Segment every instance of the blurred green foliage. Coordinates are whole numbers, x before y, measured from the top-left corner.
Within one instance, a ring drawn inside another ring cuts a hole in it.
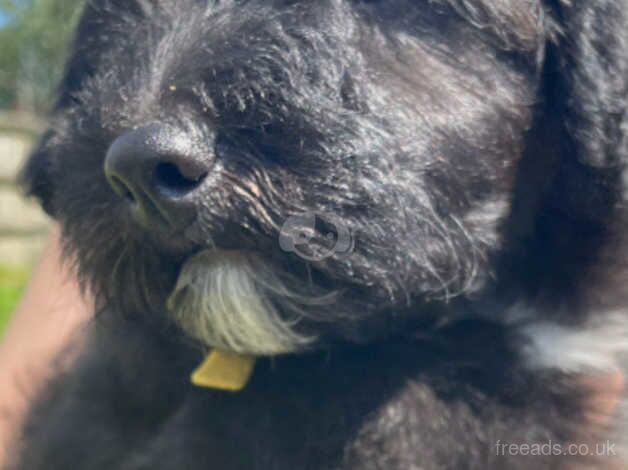
[[[50,105],[56,84],[60,77],[74,26],[79,16],[83,0],[0,0],[0,10],[7,23],[0,28],[0,108],[7,108],[38,112],[47,110]]]
[[[84,0],[0,0],[0,108],[28,111],[34,114],[41,114],[48,110],[52,101],[56,85],[60,78],[74,27],[78,19]],[[0,336],[5,329],[11,314],[16,307],[28,278],[30,267],[9,267],[0,265]]]
[[[27,281],[29,273],[29,269],[9,268],[0,266],[0,338],[11,316],[11,314],[17,305]]]

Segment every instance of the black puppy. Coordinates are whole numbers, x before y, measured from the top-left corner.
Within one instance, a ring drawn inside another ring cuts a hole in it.
[[[65,249],[80,278],[96,297],[97,314],[83,352],[70,370],[60,371],[34,406],[14,466],[23,470],[197,469],[236,470],[607,468],[628,463],[621,441],[626,432],[618,389],[601,396],[605,384],[621,382],[621,354],[628,349],[628,254],[626,242],[625,166],[628,161],[628,5],[624,0],[90,0],[86,8],[48,132],[24,172],[25,186],[63,226]],[[190,384],[189,375],[212,347],[259,358],[251,380],[240,393],[200,388]]]

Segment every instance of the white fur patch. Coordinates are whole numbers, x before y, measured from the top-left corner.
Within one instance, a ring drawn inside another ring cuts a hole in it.
[[[186,333],[211,347],[254,355],[271,355],[296,351],[305,347],[316,339],[296,332],[294,327],[304,315],[304,306],[322,302],[325,298],[309,298],[289,291],[278,277],[258,259],[243,253],[211,250],[199,253],[187,261],[183,267],[176,286],[168,301],[168,307],[174,319]],[[278,312],[271,298],[281,304],[282,314]]]
[[[521,327],[520,331],[525,340],[524,353],[529,365],[534,368],[555,368],[568,372],[614,371],[621,369],[628,353],[628,320],[626,313],[622,313],[602,315],[588,324],[575,327],[562,326],[552,322],[541,321],[526,325]]]

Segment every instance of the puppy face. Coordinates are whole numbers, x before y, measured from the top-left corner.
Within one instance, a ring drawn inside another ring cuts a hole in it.
[[[548,34],[542,7],[538,1],[302,1],[102,1],[89,2],[49,131],[26,171],[27,184],[63,225],[67,250],[77,263],[78,271],[98,296],[100,308],[128,314],[173,319],[190,335],[209,345],[266,355],[296,350],[339,339],[366,341],[408,322],[445,314],[451,299],[484,289],[504,241],[503,224],[510,211],[516,172],[538,95],[543,54]],[[289,250],[280,242],[297,234],[305,235],[299,250]],[[342,250],[335,249],[341,234],[351,239]]]

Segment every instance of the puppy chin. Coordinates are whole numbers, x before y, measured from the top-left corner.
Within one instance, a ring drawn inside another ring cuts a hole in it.
[[[168,301],[168,308],[171,315],[184,332],[207,346],[252,355],[273,355],[298,351],[307,348],[316,338],[295,332],[295,326],[304,315],[304,308],[314,303],[319,303],[322,299],[298,294],[289,290],[284,283],[263,261],[251,254],[234,251],[207,250],[199,253],[191,258],[184,264],[175,288]],[[274,306],[280,304],[282,315]]]

